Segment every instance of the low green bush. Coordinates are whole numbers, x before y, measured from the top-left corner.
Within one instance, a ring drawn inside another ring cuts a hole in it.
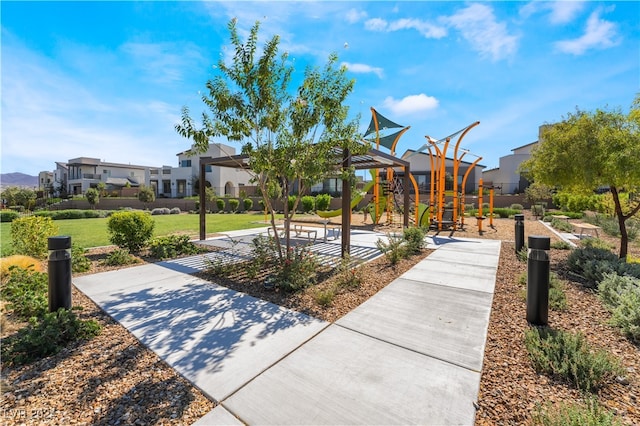
[[[629,276],[623,276],[613,273],[605,275],[598,287],[600,297],[603,302],[612,313],[612,317],[610,323],[621,330],[623,334],[633,340],[640,342],[640,278]]]
[[[402,259],[407,257],[407,250],[404,244],[404,238],[393,234],[388,233],[387,236],[388,241],[385,241],[379,238],[376,242],[376,246],[384,255],[391,265],[395,265]]]
[[[79,273],[88,271],[91,267],[91,261],[85,256],[86,249],[76,244],[72,244],[71,256],[72,258],[71,262],[72,266],[72,272]]]
[[[302,209],[304,213],[308,213],[314,210],[315,204],[315,197],[311,196],[303,196],[301,199]]]
[[[598,403],[596,398],[589,398],[586,404],[570,404],[562,403],[555,405],[549,403],[544,407],[538,405],[532,414],[531,425],[534,426],[622,426],[623,424],[616,419],[613,413],[608,411]]]
[[[548,328],[531,328],[525,332],[525,344],[531,360],[536,371],[569,380],[578,389],[591,392],[595,391],[617,375],[623,374],[623,370],[618,361],[605,351],[592,349],[582,334],[576,334]]]
[[[112,214],[107,221],[107,226],[111,242],[121,248],[126,249],[133,253],[138,253],[148,242],[152,238],[155,225],[153,218],[147,213],[140,211],[119,211]]]
[[[555,241],[551,243],[551,247],[552,249],[565,250],[570,250],[573,248],[571,244],[563,240],[559,240],[561,241]]]
[[[609,251],[614,250],[615,246],[605,240],[598,238],[586,238],[580,242],[580,245],[585,248],[594,248],[601,249]]]
[[[409,252],[406,254],[415,254],[420,252],[424,247],[426,243],[425,240],[425,233],[423,229],[419,227],[412,227],[408,228],[405,228],[403,234],[403,238],[406,243],[406,250]]]
[[[167,236],[163,236],[152,239],[149,245],[150,254],[157,259],[173,258],[182,255],[196,254],[200,251],[197,246],[191,242],[188,235],[169,235]]]
[[[313,253],[304,247],[296,246],[289,252],[287,257],[282,264],[276,265],[277,271],[274,278],[277,286],[285,292],[295,292],[303,289],[315,283],[317,279],[317,274],[319,265]]]
[[[573,250],[569,255],[567,259],[567,263],[571,271],[585,279],[587,287],[595,288],[602,279],[605,274],[618,271],[618,260],[617,256],[608,250],[597,248],[586,247]]]
[[[58,227],[53,222],[51,218],[34,216],[29,216],[16,219],[11,223],[11,234],[13,250],[16,254],[21,254],[31,256],[42,259],[46,258],[48,251],[48,238],[54,236],[58,233]]]
[[[317,290],[314,296],[317,304],[321,306],[330,306],[334,299],[336,294],[336,290],[334,287],[330,287],[330,288],[322,290]]]
[[[111,266],[116,266],[127,265],[132,264],[140,262],[136,257],[130,254],[130,252],[126,249],[118,248],[114,250],[102,261],[104,265]]]
[[[1,211],[0,212],[0,222],[11,222],[19,217],[19,213],[11,210],[3,210]]]
[[[513,210],[518,210],[520,213],[523,209],[524,211],[524,208],[522,204],[514,203],[515,204],[511,204],[509,208]]]
[[[494,215],[498,215],[501,218],[508,218],[516,214],[520,213],[521,210],[519,210],[508,208],[495,208],[493,209]]]
[[[612,310],[612,317],[610,321],[611,324],[619,329],[624,335],[638,343],[640,343],[640,287],[636,287],[628,290],[621,294],[618,302],[618,306]]]
[[[253,200],[249,198],[245,198],[244,200],[243,198],[243,206],[245,211],[249,211],[252,209],[253,205]]]
[[[225,209],[225,200],[222,198],[216,198],[215,202],[216,204],[217,209],[219,213],[223,213]]]
[[[551,222],[551,226],[555,229],[559,230],[559,231],[571,233],[573,230],[573,226],[568,222],[564,220],[555,218],[552,218]]]
[[[230,209],[233,213],[237,212],[238,208],[239,208],[240,202],[238,199],[232,198],[234,199],[229,199],[229,205]]]
[[[328,194],[320,194],[316,195],[315,200],[316,210],[321,211],[325,211],[329,209],[330,204],[331,200],[331,196]]]
[[[29,269],[25,269],[12,265],[9,269],[8,277],[3,277],[3,284],[0,288],[0,295],[2,299],[8,302],[8,308],[12,310],[15,315],[23,319],[42,316],[48,310],[48,300],[47,296],[48,288],[48,274]]]
[[[100,333],[100,325],[94,320],[83,321],[78,318],[74,310],[61,309],[56,312],[45,313],[41,318],[31,318],[29,325],[10,337],[3,340],[1,351],[3,362],[9,365],[22,365],[58,353],[61,349],[71,342],[82,339],[90,339]]]
[[[181,213],[181,209],[178,207],[174,207],[170,209],[170,214],[179,214]]]

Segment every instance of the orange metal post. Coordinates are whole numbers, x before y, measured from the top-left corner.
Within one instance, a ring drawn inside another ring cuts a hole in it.
[[[483,182],[482,177],[479,181],[479,190],[478,196],[479,204],[477,220],[478,227],[479,233],[482,233],[482,215],[483,193]]]
[[[489,209],[490,227],[494,228],[493,227],[493,208],[494,194],[494,190],[493,185],[490,189],[490,200]]]
[[[468,170],[466,172],[463,178],[461,192],[463,202],[464,204],[465,195],[466,181],[471,171],[474,170],[475,166],[482,160],[482,157],[478,157],[470,166]],[[464,225],[464,216],[462,216],[461,221],[462,221],[462,225]]]

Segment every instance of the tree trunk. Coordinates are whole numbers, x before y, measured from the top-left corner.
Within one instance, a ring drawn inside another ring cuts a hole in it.
[[[620,239],[620,244],[619,259],[626,259],[628,251],[628,235],[626,227],[626,219],[629,217],[624,215],[621,205],[618,192],[616,187],[612,186],[610,188],[613,196],[615,207],[615,211],[618,221],[621,236]]]

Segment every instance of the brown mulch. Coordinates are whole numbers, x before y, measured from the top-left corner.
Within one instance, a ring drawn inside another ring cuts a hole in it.
[[[96,424],[101,425],[134,424],[191,424],[216,405],[139,342],[124,328],[105,314],[89,298],[73,288],[73,304],[83,307],[82,317],[96,319],[103,327],[102,333],[91,341],[75,343],[56,355],[23,367],[2,367],[2,424],[41,425]],[[492,228],[485,220],[481,235],[474,220],[467,220],[465,231],[455,231],[452,236],[503,240],[481,379],[476,425],[527,424],[537,404],[583,401],[582,395],[566,382],[535,373],[524,349],[524,331],[528,326],[525,319],[526,308],[518,278],[527,265],[516,260],[514,250],[514,220],[496,219]],[[605,323],[609,317],[594,293],[576,283],[563,271],[567,251],[551,249],[552,268],[564,279],[569,308],[566,312],[549,311],[550,326],[570,331],[581,331],[596,348],[605,348],[619,359],[626,370],[625,379],[605,385],[597,394],[599,402],[612,411],[623,421],[630,424],[640,424],[640,349]],[[214,280],[229,287],[328,321],[334,321],[350,311],[430,253],[426,251],[391,268],[383,257],[362,267],[362,284],[354,290],[338,289],[330,306],[320,306],[316,300],[318,290],[330,288],[335,284],[328,279],[297,295],[289,295],[264,289],[260,284],[240,276],[222,283],[218,276]],[[537,221],[526,217],[525,235],[549,235],[553,242],[560,240]],[[103,248],[91,252],[93,274],[109,269],[99,264],[111,249]],[[10,316],[3,315],[2,338],[12,332]],[[353,215],[354,227],[372,229],[372,224],[362,223],[362,216]],[[640,256],[640,244],[635,243],[629,251],[636,256]],[[398,232],[397,225],[375,228]],[[150,257],[141,256],[140,262],[154,262]],[[450,231],[441,231],[438,235],[449,236]]]

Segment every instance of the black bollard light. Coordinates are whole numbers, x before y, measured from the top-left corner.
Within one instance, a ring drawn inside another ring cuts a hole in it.
[[[71,309],[71,236],[57,236],[48,238],[48,248],[49,252],[48,263],[48,276],[49,284],[48,288],[49,292],[48,296],[49,312],[55,312],[60,308]]]
[[[514,214],[515,224],[515,250],[516,254],[520,252],[524,246],[524,214]]]
[[[526,318],[528,322],[534,325],[548,325],[549,287],[550,262],[548,254],[550,247],[550,238],[542,236],[528,236],[528,243],[529,250],[528,257],[527,284],[527,309]]]

